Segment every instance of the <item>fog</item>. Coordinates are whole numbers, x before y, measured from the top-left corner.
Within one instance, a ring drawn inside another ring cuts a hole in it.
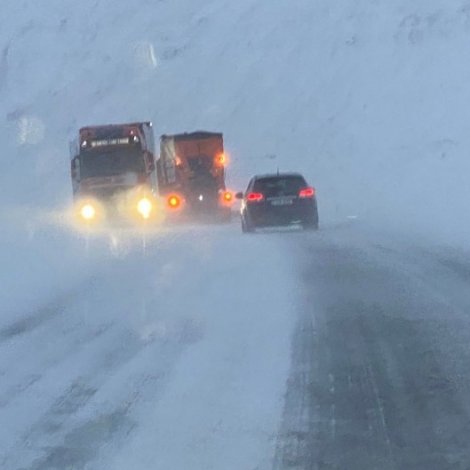
[[[68,141],[82,124],[153,119],[156,134],[204,128],[224,131],[231,158],[230,176],[233,187],[243,188],[250,174],[279,169],[304,171],[321,196],[322,212],[326,218],[352,214],[392,221],[405,229],[409,223],[435,233],[468,229],[463,216],[468,195],[466,150],[470,147],[467,133],[470,65],[465,53],[470,25],[468,3],[454,0],[376,2],[344,0],[340,2],[276,1],[265,5],[249,0],[234,3],[197,0],[178,5],[140,1],[137,5],[116,1],[80,2],[48,0],[46,6],[30,0],[5,4],[1,37],[0,97],[3,109],[1,135],[5,147],[1,189],[4,201],[43,206],[65,206],[70,198],[68,167]]]
[[[130,236],[112,232],[89,238],[69,223],[72,197],[68,143],[83,125],[152,120],[156,135],[204,129],[223,132],[229,160],[228,185],[232,190],[244,190],[252,174],[281,170],[300,171],[317,190],[323,241],[341,224],[356,224],[364,234],[384,233],[388,240],[409,238],[411,244],[432,243],[469,249],[470,222],[468,218],[470,123],[470,2],[466,0],[185,0],[137,0],[5,0],[0,21],[0,139],[3,145],[0,179],[0,259],[0,341],[14,327],[28,332],[43,322],[49,326],[46,337],[53,345],[63,333],[78,343],[118,324],[115,342],[97,345],[97,352],[125,346],[129,330],[134,335],[123,355],[129,358],[163,336],[167,342],[161,355],[167,362],[153,376],[164,376],[169,390],[152,418],[174,423],[173,433],[179,436],[187,428],[200,433],[210,449],[208,458],[188,433],[181,440],[195,452],[185,454],[161,444],[167,468],[175,457],[183,469],[194,454],[198,460],[193,468],[247,468],[248,462],[262,462],[258,468],[268,468],[266,454],[273,450],[287,375],[288,349],[299,295],[289,256],[281,257],[287,237],[274,236],[241,241],[238,224],[213,230],[193,226],[174,232],[163,228],[148,235],[147,246],[139,233]],[[54,371],[44,355],[45,377],[38,377],[26,354],[21,357],[24,373],[15,374],[0,392],[7,405],[16,392],[35,386],[42,401],[20,396],[15,408],[0,408],[0,420],[10,418],[21,404],[27,411],[5,435],[10,440],[0,450],[0,462],[38,470],[52,467],[51,453],[42,460],[36,460],[45,446],[60,451],[58,442],[64,437],[74,439],[77,423],[87,422],[89,409],[72,422],[66,422],[63,434],[45,440],[18,461],[13,456],[29,437],[41,435],[52,411],[41,418],[40,408],[48,409],[77,379],[72,374],[56,378],[75,363],[71,360]],[[267,403],[257,416],[262,424],[234,429],[237,413],[247,416],[255,412],[249,407],[236,409],[236,393],[218,394],[227,381],[252,384],[245,397],[261,389]],[[246,451],[240,461],[231,460],[233,467],[221,463],[228,446],[210,440],[224,409],[224,400],[235,409],[222,429]],[[201,374],[214,388],[204,401],[207,390],[192,377],[186,382],[184,373],[206,363],[212,356],[222,357],[216,368],[232,367],[230,376]],[[196,327],[200,349],[175,370],[171,369],[191,341],[180,340],[187,321]],[[133,418],[146,421],[132,449],[148,448],[147,433],[158,433],[142,405]],[[91,405],[95,411],[110,397],[109,416],[133,395],[131,385],[119,398],[107,392]],[[181,422],[172,413],[194,388],[199,399]],[[201,281],[211,284],[208,296],[218,302],[216,307],[191,285],[194,265],[200,270]],[[109,468],[148,468],[145,453],[136,462],[124,451],[125,458]],[[198,414],[211,406],[210,400],[217,402],[209,424],[198,423]],[[129,369],[107,387],[112,390],[126,383]],[[65,312],[74,320],[69,328],[55,318]],[[29,433],[28,409],[38,411],[30,420],[40,423]],[[222,307],[232,314],[225,324],[216,315]],[[71,462],[77,465],[96,457],[93,445],[90,454]],[[243,440],[247,428],[253,435],[258,449]],[[91,354],[78,362],[86,377]],[[281,347],[275,352],[265,335],[266,330]],[[8,376],[12,351],[0,368]],[[257,340],[266,349],[254,362]],[[56,354],[68,354],[65,344],[57,343]],[[231,288],[227,298],[219,296],[225,282]],[[151,358],[136,366],[143,376]],[[165,294],[170,300],[155,307],[152,303]],[[105,453],[104,461],[120,444],[118,439]],[[130,295],[120,290],[129,275]],[[245,338],[239,344],[228,341],[232,334]],[[102,391],[102,382],[92,380],[90,387]],[[273,369],[273,374],[257,376],[256,371]],[[134,309],[140,313],[138,319],[130,320]],[[166,378],[170,370],[175,373],[175,381]],[[253,368],[245,370],[239,365],[249,363]],[[234,316],[244,311],[239,324]],[[42,345],[39,334],[32,343]],[[278,294],[264,304],[272,291]],[[359,245],[370,243],[366,235]]]

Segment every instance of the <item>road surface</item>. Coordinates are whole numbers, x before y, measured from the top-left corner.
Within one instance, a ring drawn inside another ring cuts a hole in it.
[[[304,304],[293,339],[292,363],[282,424],[274,468],[278,469],[425,470],[470,469],[470,303],[470,254],[436,246],[424,248],[420,243],[410,243],[372,233],[365,234],[361,227],[346,227],[323,232],[321,236],[304,241],[296,252],[303,261],[300,273],[302,279]]]
[[[0,468],[8,470],[103,469],[234,469],[441,470],[470,468],[470,288],[470,256],[464,252],[401,237],[384,236],[356,222],[327,226],[318,233],[264,233],[243,237],[237,225],[170,231],[143,239],[128,239],[118,234],[87,241],[80,254],[81,265],[89,263],[89,274],[29,310],[3,316],[0,329]]]

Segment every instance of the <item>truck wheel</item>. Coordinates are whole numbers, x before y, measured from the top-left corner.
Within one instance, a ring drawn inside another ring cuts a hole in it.
[[[310,222],[308,223],[304,223],[303,225],[303,229],[307,231],[316,231],[319,229],[319,225],[318,222]]]
[[[220,217],[220,221],[224,223],[230,223],[232,219],[232,212],[230,208],[229,209],[225,209],[221,212]]]

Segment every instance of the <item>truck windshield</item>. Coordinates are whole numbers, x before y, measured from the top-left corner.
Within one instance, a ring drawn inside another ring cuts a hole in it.
[[[117,175],[129,172],[134,172],[141,173],[145,170],[143,154],[141,150],[133,148],[115,148],[108,150],[101,149],[82,153],[80,157],[80,170],[82,178]]]

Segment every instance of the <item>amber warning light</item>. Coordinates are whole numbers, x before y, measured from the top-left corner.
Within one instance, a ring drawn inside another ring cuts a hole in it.
[[[180,208],[182,203],[182,198],[179,196],[175,194],[173,194],[168,196],[167,201],[169,208],[175,210]]]
[[[222,167],[227,166],[228,162],[228,158],[226,154],[227,153],[222,152],[216,155],[218,156],[215,157],[215,161],[217,165]]]
[[[232,204],[234,200],[234,196],[232,192],[230,191],[223,191],[221,194],[222,203],[226,205],[230,205]]]

